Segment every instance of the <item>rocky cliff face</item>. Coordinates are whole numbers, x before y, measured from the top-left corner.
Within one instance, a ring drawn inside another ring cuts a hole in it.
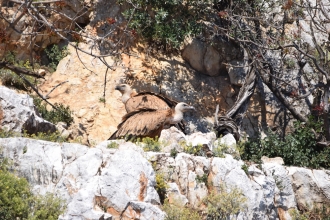
[[[243,51],[233,45],[225,43],[212,47],[196,39],[190,39],[185,44],[181,56],[151,55],[144,46],[138,45],[132,49],[134,56],[123,54],[119,57],[105,57],[106,61],[114,67],[110,70],[98,59],[69,47],[69,55],[62,59],[54,73],[47,73],[39,88],[44,95],[60,83],[67,81],[51,93],[48,100],[53,103],[62,103],[69,106],[73,112],[75,123],[69,130],[73,139],[81,138],[83,144],[69,143],[55,143],[24,138],[10,138],[0,139],[1,155],[10,158],[15,162],[12,169],[32,183],[34,193],[54,192],[66,200],[68,207],[66,212],[59,219],[116,219],[121,216],[125,219],[164,219],[165,214],[162,210],[159,196],[154,188],[156,183],[155,177],[157,172],[163,173],[168,186],[166,194],[170,200],[179,202],[182,206],[189,203],[192,207],[202,209],[201,202],[214,189],[219,190],[222,183],[240,188],[247,199],[247,208],[237,214],[237,219],[291,219],[290,210],[310,208],[319,204],[328,204],[330,196],[329,171],[284,166],[280,163],[265,159],[262,165],[253,164],[245,167],[243,161],[226,153],[225,158],[193,156],[183,152],[180,142],[185,141],[195,146],[205,143],[212,151],[216,147],[214,133],[210,132],[216,105],[220,103],[220,114],[225,112],[235,102],[235,97],[244,77],[244,68],[224,67],[224,62],[244,66],[245,60]],[[191,104],[199,111],[195,115],[186,115],[189,135],[186,136],[172,128],[163,132],[159,140],[167,140],[162,146],[162,153],[144,152],[141,147],[129,142],[118,141],[118,149],[108,149],[109,141],[105,141],[115,130],[125,112],[124,107],[120,100],[120,93],[114,90],[115,85],[124,82],[130,84],[139,91],[150,91],[165,94],[171,98]],[[32,133],[40,131],[54,131],[55,126],[41,118],[35,110],[30,97],[25,94],[19,94],[0,86],[0,110],[1,128],[19,132],[26,128]],[[287,120],[285,113],[277,114],[280,105],[261,85],[251,104],[241,129],[250,134],[259,131],[260,122],[270,125]],[[109,17],[116,17],[121,22],[120,8],[111,1],[100,1],[92,3],[93,11],[80,18],[88,31],[102,32],[98,23]],[[25,48],[31,42],[13,32],[5,33],[8,43],[0,42],[0,57],[5,49],[19,52],[18,58],[26,58],[29,51]],[[54,37],[47,39],[37,38],[34,44],[43,49],[51,44],[60,42],[59,38]],[[8,1],[1,1],[1,12],[7,16],[15,11],[7,5]],[[81,1],[72,1],[66,13],[75,14]],[[29,21],[23,19],[19,25],[22,31],[30,29]],[[227,135],[222,141],[230,146],[233,138]],[[174,147],[180,152],[175,158],[169,154]],[[90,45],[81,41],[81,48],[88,50]],[[207,184],[198,180],[202,175],[207,177]],[[66,27],[68,22],[60,20],[62,27]]]
[[[228,63],[240,65],[244,64],[244,52],[236,45],[223,39],[211,46],[197,39],[187,39],[180,55],[167,56],[163,54],[151,53],[146,46],[137,44],[127,39],[127,43],[132,45],[130,55],[123,53],[120,57],[112,56],[106,57],[105,61],[113,68],[109,71],[102,61],[69,46],[69,55],[62,60],[54,73],[47,73],[45,79],[39,85],[40,92],[45,95],[61,82],[68,81],[53,91],[49,96],[49,102],[54,103],[62,103],[69,106],[73,110],[75,122],[70,129],[74,130],[75,138],[82,139],[84,144],[94,145],[109,137],[115,130],[125,112],[123,105],[119,100],[120,95],[114,88],[116,84],[125,82],[131,85],[138,91],[150,91],[164,94],[178,101],[184,101],[194,106],[197,110],[197,114],[187,116],[187,132],[199,131],[206,132],[211,130],[214,122],[215,105],[220,104],[220,114],[222,114],[234,104],[236,96],[244,78],[244,68],[231,68],[223,64]],[[116,24],[120,25],[125,21],[121,14],[122,8],[113,1],[100,1],[74,1],[67,4],[61,11],[69,16],[73,17],[81,8],[83,4],[88,5],[89,9],[83,16],[79,17],[79,24],[83,25],[87,33],[97,36],[101,36],[104,21],[109,18],[116,18]],[[2,51],[12,51],[16,53],[16,58],[21,59],[29,58],[32,49],[34,55],[43,57],[41,52],[48,46],[57,43],[66,44],[57,36],[34,39],[35,48],[27,47],[31,40],[8,30],[5,31],[6,41],[1,42]],[[256,93],[249,111],[243,123],[243,130],[251,136],[260,130],[260,120],[271,125],[275,122],[271,115],[279,109],[272,97],[259,97],[259,93]],[[6,17],[10,17],[17,9],[18,5],[3,0],[1,9]],[[70,22],[64,19],[60,19],[54,14],[49,14],[48,19],[53,20],[59,23],[59,27],[66,28],[70,27]],[[29,32],[31,24],[29,20],[21,19],[19,25],[21,31]],[[83,50],[88,51],[92,45],[87,41],[79,42],[79,47]],[[102,49],[98,53],[106,53]],[[48,30],[43,30],[46,35]],[[1,58],[6,54],[0,54]]]
[[[219,189],[221,183],[237,187],[242,190],[243,196],[247,198],[246,208],[237,214],[237,219],[291,219],[290,212],[298,207],[308,208],[329,202],[330,194],[329,172],[325,170],[313,170],[295,167],[286,167],[276,162],[266,161],[260,165],[255,164],[248,167],[247,172],[242,169],[243,162],[227,154],[224,158],[213,157],[209,158],[180,153],[174,158],[168,153],[144,152],[141,147],[129,142],[118,141],[119,149],[112,149],[106,148],[111,141],[105,141],[93,148],[78,144],[70,143],[55,143],[24,138],[6,138],[0,140],[2,155],[15,161],[12,167],[21,176],[27,178],[35,193],[53,192],[67,201],[67,211],[58,219],[119,219],[120,215],[124,219],[164,219],[165,214],[161,209],[159,196],[155,189],[155,175],[160,172],[164,174],[168,187],[166,192],[169,200],[184,205],[189,203],[192,207],[203,210],[202,201],[212,190]],[[194,138],[181,136],[186,139],[192,139],[196,142],[205,142],[205,136],[200,133],[195,133]],[[203,175],[207,175],[207,183],[197,179]]]
[[[283,166],[283,160],[263,158],[263,164],[252,164],[248,165],[241,161],[235,147],[236,142],[234,137],[229,134],[218,140],[213,132],[206,133],[196,132],[190,135],[186,135],[172,127],[163,131],[159,140],[161,152],[143,152],[143,144],[137,145],[123,140],[113,141],[103,141],[92,148],[76,143],[57,143],[25,138],[0,138],[1,157],[8,158],[14,162],[10,169],[21,176],[26,178],[33,188],[33,192],[42,194],[52,192],[64,199],[67,204],[67,211],[58,219],[127,219],[164,219],[166,214],[162,211],[160,197],[155,189],[156,185],[156,175],[161,173],[167,186],[165,194],[169,201],[183,206],[187,204],[196,209],[204,211],[203,201],[213,190],[220,190],[222,184],[239,188],[246,199],[246,207],[237,214],[237,219],[291,219],[290,211],[298,209],[309,209],[316,206],[329,203],[330,193],[329,171]],[[27,95],[18,94],[4,87],[0,87],[0,95],[2,111],[1,127],[20,133],[26,123],[32,120],[32,130],[39,128],[54,128],[52,124],[40,118],[34,108],[31,98]],[[208,147],[204,155],[209,157],[191,155],[184,152],[182,142],[194,148],[201,145]],[[224,145],[228,146],[233,155],[225,154],[223,158],[213,157],[211,152]],[[177,155],[172,154],[173,148],[177,151]]]

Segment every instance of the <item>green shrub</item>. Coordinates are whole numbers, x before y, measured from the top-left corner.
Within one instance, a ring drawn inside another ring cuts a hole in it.
[[[330,168],[330,148],[321,148],[316,145],[317,141],[315,134],[319,134],[322,133],[322,124],[311,118],[307,123],[295,122],[294,125],[294,132],[287,135],[283,140],[277,133],[270,132],[266,138],[262,139],[260,137],[248,140],[245,144],[244,153],[241,155],[243,160],[251,160],[259,163],[262,156],[273,157],[282,157],[286,165],[290,165],[314,168]]]
[[[160,198],[160,201],[163,203],[165,199],[166,195],[166,191],[168,187],[168,185],[166,181],[163,173],[157,172],[156,173],[156,183],[155,188]]]
[[[114,141],[113,141],[107,145],[107,148],[114,149],[118,149],[119,145],[119,144]]]
[[[22,74],[22,76],[22,77],[17,74],[10,70],[9,69],[1,68],[0,71],[0,80],[4,86],[11,87],[13,87],[19,90],[28,91],[30,91],[30,85],[22,78],[23,76],[30,84],[35,85],[38,83],[37,79],[31,76]],[[11,52],[5,54],[5,56],[3,60],[14,66],[20,67],[32,71],[35,69],[40,68],[40,66],[38,63],[34,63],[34,67],[33,68],[29,60],[16,60],[16,54]]]
[[[208,183],[208,175],[207,174],[203,174],[202,176],[197,175],[196,178],[196,182],[199,183],[204,183],[207,187]]]
[[[70,106],[64,106],[63,104],[59,104],[55,103],[54,106],[57,108],[55,109],[47,110],[47,104],[43,103],[41,98],[37,97],[33,97],[35,105],[42,118],[43,118],[46,120],[55,124],[59,122],[66,122],[69,127],[73,122],[74,121],[72,115],[72,113],[69,107]]]
[[[0,129],[0,138],[4,138],[15,137],[19,137],[20,135],[20,133],[12,131],[9,131],[5,129]]]
[[[10,220],[18,218],[22,219],[27,217],[29,212],[29,198],[32,196],[30,190],[27,180],[23,178],[19,178],[7,171],[0,170],[0,175],[0,213],[1,219],[6,220]]]
[[[7,158],[1,158],[0,163],[0,212],[1,220],[24,219],[33,220],[42,219],[46,219],[50,220],[54,219],[58,219],[58,216],[64,212],[64,201],[56,197],[52,194],[48,194],[45,196],[37,196],[32,194],[30,188],[29,184],[25,178],[20,178],[9,172],[8,169],[9,163]]]
[[[159,152],[161,151],[161,144],[158,139],[158,137],[154,138],[155,139],[148,137],[143,138],[141,139],[143,140],[137,139],[137,144],[143,147],[144,151],[148,151]]]
[[[215,157],[225,158],[224,157],[226,156],[223,154],[228,153],[229,153],[229,148],[228,146],[224,144],[220,144],[220,140],[218,140],[218,145],[216,146],[214,146],[213,152]]]
[[[19,76],[10,70],[2,68],[1,70],[0,68],[0,80],[4,86],[11,87],[13,87],[19,90],[28,91],[29,91],[29,85]],[[34,85],[36,81],[35,80],[32,76],[26,76],[25,74],[24,78],[29,81],[32,85]]]
[[[170,154],[171,157],[175,158],[177,156],[178,152],[176,148],[172,148],[174,149],[171,149]]]
[[[50,61],[49,66],[50,67],[54,70],[56,70],[57,66],[61,60],[69,54],[67,47],[65,46],[61,48],[58,45],[54,44],[49,46],[45,49],[45,52],[47,56]]]
[[[218,192],[211,192],[207,197],[203,199],[203,203],[207,206],[207,219],[230,219],[231,217],[232,216],[237,214],[241,211],[243,211],[246,207],[246,203],[247,199],[242,193],[240,189],[236,187],[229,187],[222,183],[220,185],[220,191]]]
[[[42,140],[54,142],[64,142],[67,140],[63,137],[62,137],[58,130],[52,133],[39,132],[35,134],[27,134],[24,130],[23,137],[35,139],[40,140]]]
[[[184,152],[190,154],[197,156],[206,156],[206,154],[203,150],[203,146],[200,144],[196,146],[192,146],[192,143],[188,144],[184,141],[182,141],[178,143],[182,146]]]
[[[244,163],[241,167],[241,169],[245,172],[248,177],[249,175],[248,169],[249,167]]]
[[[65,208],[63,205],[65,201],[63,200],[51,193],[49,193],[43,196],[37,195],[39,196],[33,196],[33,200],[31,200],[29,213],[28,220],[38,220],[42,219],[53,220],[57,220],[59,216],[60,215],[65,212]]]
[[[200,18],[207,15],[212,3],[211,1],[204,1],[194,0],[186,1],[168,0],[170,1],[156,0],[147,1],[141,0],[134,0],[130,1],[126,0],[118,0],[118,3],[123,4],[128,4],[129,8],[123,14],[126,19],[129,20],[128,26],[132,29],[133,35],[136,33],[144,39],[155,46],[164,47],[164,49],[168,51],[179,48],[186,36],[191,36],[202,33],[202,22],[200,22]]]
[[[173,204],[169,204],[169,203],[166,199],[163,206],[163,210],[166,214],[165,220],[198,220],[202,219],[202,215],[201,217],[198,212],[190,208],[186,207],[180,207]]]
[[[107,102],[106,101],[104,97],[100,97],[99,100],[99,102],[103,103]]]
[[[326,205],[324,204],[320,206],[316,204],[315,206],[314,204],[314,208],[308,211],[302,212],[295,209],[289,211],[289,213],[292,218],[292,220],[311,220],[309,219],[318,220],[330,220],[330,208],[329,204]]]

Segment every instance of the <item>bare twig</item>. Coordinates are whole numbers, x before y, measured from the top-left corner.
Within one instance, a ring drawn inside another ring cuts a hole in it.
[[[64,81],[55,86],[53,88],[49,93],[44,96],[45,99],[48,99],[51,92],[52,92],[58,87],[62,85],[67,82],[70,82],[68,81]]]

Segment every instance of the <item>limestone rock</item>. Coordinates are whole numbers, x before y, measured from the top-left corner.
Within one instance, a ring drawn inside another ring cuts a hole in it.
[[[312,170],[304,168],[292,167],[288,167],[287,170],[289,171],[292,184],[293,191],[295,192],[295,196],[297,204],[302,210],[307,210],[313,208],[319,204],[323,204],[329,200],[330,192],[330,175],[329,171],[325,170]]]
[[[24,138],[0,138],[1,155],[14,161],[10,170],[16,170],[18,175],[25,177],[32,186],[33,192],[43,194],[47,192],[53,192],[67,201],[67,210],[59,219],[65,220],[78,219],[115,219],[120,217],[130,219],[164,219],[166,214],[159,209],[160,201],[155,189],[155,172],[163,173],[168,184],[167,193],[170,202],[183,206],[189,203],[191,206],[205,211],[205,207],[201,206],[203,199],[207,197],[212,189],[218,191],[223,183],[230,187],[236,187],[241,190],[242,194],[247,200],[243,210],[237,214],[237,219],[250,220],[292,219],[289,211],[297,208],[308,209],[317,205],[328,204],[330,195],[329,171],[292,167],[285,167],[277,163],[267,162],[260,164],[253,164],[243,170],[244,162],[233,158],[230,154],[226,154],[225,158],[193,156],[185,153],[179,153],[174,159],[169,153],[157,152],[145,152],[137,145],[123,140],[105,141],[93,148],[78,144],[68,143],[56,143]],[[118,148],[110,148],[106,147],[113,142],[118,143]]]
[[[186,136],[186,141],[188,145],[190,144],[193,146],[201,145],[205,144],[211,149],[212,149],[214,141],[216,140],[216,134],[213,132],[205,133],[199,132],[197,132]]]
[[[159,136],[159,141],[165,145],[163,149],[162,150],[163,152],[170,153],[172,149],[174,149],[179,152],[182,152],[183,150],[181,143],[185,141],[185,134],[184,136],[183,132],[179,131],[176,127],[173,126],[168,129],[164,129],[161,133],[160,138]]]
[[[0,144],[2,147],[1,155],[15,161],[11,169],[16,170],[19,175],[25,177],[32,186],[34,192],[43,194],[47,192],[54,192],[67,201],[67,212],[58,219],[100,219],[103,215],[103,218],[118,217],[123,213],[123,217],[130,217],[133,210],[140,219],[164,219],[164,213],[155,205],[159,205],[159,196],[154,188],[155,182],[155,174],[150,163],[143,156],[139,151],[135,151],[133,146],[124,144],[118,150],[108,149],[103,146],[99,146],[96,148],[89,148],[80,144],[60,143],[55,143],[24,138],[7,138],[5,139],[0,139]]]
[[[0,128],[20,133],[24,130],[30,134],[34,134],[38,132],[56,132],[56,126],[40,117],[39,113],[35,109],[32,98],[26,94],[19,94],[13,90],[6,88],[8,87],[0,86],[0,106],[2,115],[0,117]]]
[[[169,187],[167,190],[167,197],[169,201],[170,204],[174,204],[180,207],[184,207],[188,202],[188,200],[185,196],[181,194],[179,189],[176,183],[168,183]]]

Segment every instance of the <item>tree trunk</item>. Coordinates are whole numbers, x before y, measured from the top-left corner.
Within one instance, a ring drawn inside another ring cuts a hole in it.
[[[330,137],[329,120],[329,93],[330,81],[328,81],[324,88],[324,97],[323,102],[324,106],[323,111],[323,117],[324,127],[325,137],[327,141],[330,141]]]

